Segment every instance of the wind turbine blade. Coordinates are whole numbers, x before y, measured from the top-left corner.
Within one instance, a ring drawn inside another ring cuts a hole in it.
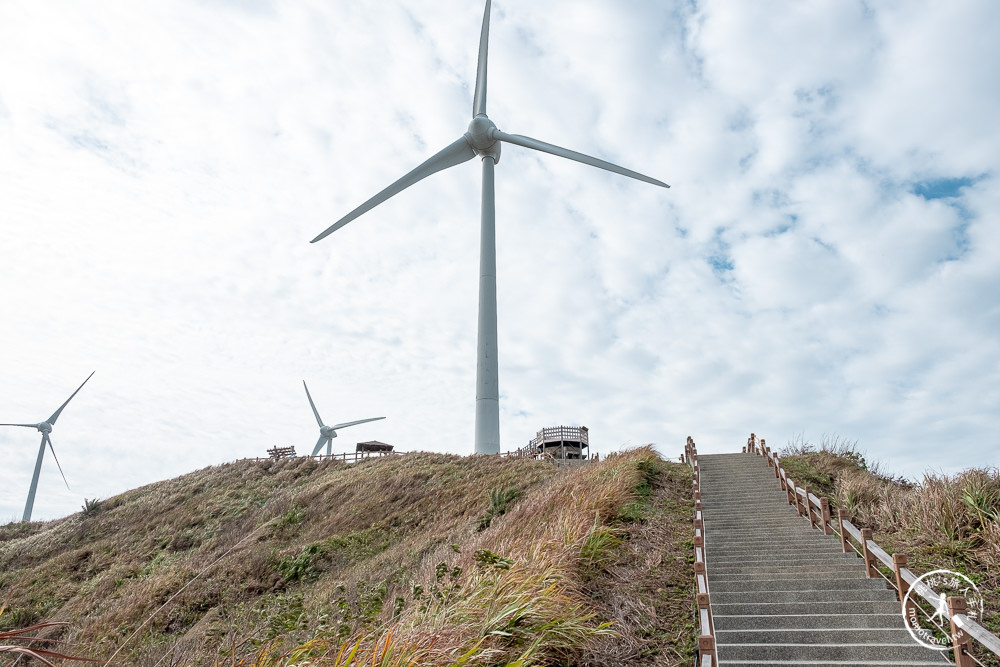
[[[475,152],[463,136],[390,185],[332,225],[312,240],[311,244],[319,241],[405,189],[425,178],[437,172],[462,163],[475,157]]]
[[[533,139],[525,136],[508,134],[499,130],[495,130],[492,135],[497,139],[505,142],[548,153],[600,168],[658,186],[666,188],[671,186],[661,181],[603,160]]]
[[[380,417],[376,418],[371,418],[354,421],[338,424],[332,427],[334,430],[364,423],[378,420],[385,419],[385,417]]]
[[[43,440],[47,443],[52,454],[56,462],[65,484],[68,490],[70,490],[70,488],[67,481],[57,457],[52,444],[51,439],[47,433],[43,433]]]
[[[59,416],[65,407],[87,382],[93,375],[97,371],[93,371],[88,377],[72,395],[55,411],[51,417],[47,420],[49,424],[54,425]]]
[[[39,424],[17,424],[8,423],[4,424],[0,424],[0,426],[15,426],[24,427],[37,428]]]
[[[489,24],[491,9],[491,0],[487,0],[484,13],[478,58],[476,86],[474,96],[473,113],[473,117],[486,114],[487,72]]]
[[[309,402],[318,424],[321,428],[325,426],[322,421],[315,406],[307,387],[307,386],[304,380],[303,383],[306,391]]]
[[[324,436],[320,436],[312,452],[312,456],[315,456],[321,451],[323,444],[329,440],[332,441]]]

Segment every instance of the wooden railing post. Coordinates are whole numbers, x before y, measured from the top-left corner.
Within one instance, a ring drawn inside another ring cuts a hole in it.
[[[874,554],[871,553],[868,546],[868,541],[872,539],[873,535],[872,529],[868,528],[863,528],[861,531],[862,538],[863,556],[866,566],[866,573],[868,578],[873,578],[878,576],[875,566],[875,559]]]
[[[839,529],[843,552],[848,554],[849,550],[849,545],[846,531],[844,525],[844,520],[847,519],[847,512],[843,509],[838,509],[838,515]]]
[[[710,598],[708,594],[697,594],[696,597],[697,604],[699,611],[703,610],[707,613],[709,624],[708,628],[702,628],[702,631],[706,633],[713,631],[714,625],[710,602]]]
[[[796,503],[795,485],[794,480],[789,477],[786,480],[786,492],[788,504],[792,505]]]
[[[700,656],[706,656],[707,655],[711,657],[711,665],[714,667],[718,664],[717,662],[714,637],[710,635],[703,635],[698,637],[698,650]]]
[[[902,577],[901,570],[907,567],[907,558],[905,553],[896,553],[892,555],[893,565],[902,613],[909,623],[911,616],[911,612],[915,612],[915,605],[914,601],[906,597],[909,590],[910,584]]]
[[[816,528],[812,503],[810,496],[810,486],[806,485],[804,488],[805,493],[804,498],[807,517],[810,523],[811,528]]]
[[[966,614],[968,610],[966,598],[962,596],[952,596],[947,598],[948,609],[951,620],[951,633],[956,667],[973,667],[974,663],[971,656],[971,636],[958,627],[955,620],[956,614]]]
[[[829,499],[824,496],[821,500],[821,512],[824,534],[829,535],[833,534],[833,530],[831,524],[832,519]]]
[[[803,511],[803,505],[799,497],[798,491],[799,489],[793,484],[793,494],[797,510],[798,516],[802,516],[804,512]]]
[[[780,479],[780,462],[779,457],[775,456],[773,457],[775,478]]]

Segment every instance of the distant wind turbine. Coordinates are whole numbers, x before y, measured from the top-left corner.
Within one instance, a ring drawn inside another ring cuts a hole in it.
[[[42,433],[41,442],[27,499],[22,521],[30,521],[43,458],[47,443],[68,490],[69,486],[55,452],[49,435],[59,416],[67,405],[93,375],[93,371],[80,386],[47,420],[34,424],[0,424],[0,426],[14,426],[34,428]]]
[[[386,417],[370,418],[328,426],[324,424],[312,399],[305,381],[303,381],[308,400],[320,429],[320,436],[311,455],[316,456],[320,451],[324,443],[327,445],[327,456],[332,455],[332,439],[338,437],[336,431],[339,429],[368,422],[384,419]]]
[[[487,67],[488,38],[491,1],[486,1],[480,41],[476,82],[473,105],[473,119],[464,135],[333,224],[310,242],[315,243],[417,182],[439,171],[455,166],[478,156],[482,158],[483,168],[477,357],[475,453],[498,453],[500,449],[497,330],[494,166],[499,162],[501,141],[548,153],[620,174],[665,188],[670,187],[661,181],[599,159],[523,136],[501,132],[486,115]]]

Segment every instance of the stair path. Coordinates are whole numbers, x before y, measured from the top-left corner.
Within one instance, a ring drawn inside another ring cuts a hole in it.
[[[705,540],[705,555],[719,667],[777,665],[909,667],[952,664],[940,653],[917,644],[905,628],[896,594],[880,579],[866,579],[863,563],[853,552],[844,555],[839,541],[815,529],[788,502],[765,459],[751,454],[699,455]]]

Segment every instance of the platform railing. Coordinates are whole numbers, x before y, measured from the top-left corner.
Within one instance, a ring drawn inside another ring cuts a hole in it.
[[[270,457],[252,457],[239,460],[241,461],[274,461],[297,460],[310,459],[316,461],[334,461],[355,462],[368,458],[399,455],[399,453],[391,451],[358,451],[354,452],[347,452],[328,455],[303,455],[285,456],[280,458]]]
[[[695,560],[694,564],[696,584],[696,599],[697,605],[696,614],[699,631],[697,643],[698,656],[696,660],[696,667],[717,667],[717,661],[714,622],[711,611],[710,596],[705,555],[705,535],[701,496],[700,471],[696,446],[690,435],[686,443],[683,459],[692,469],[693,476],[694,520],[694,550]]]
[[[807,485],[799,487],[781,465],[780,459],[766,444],[765,438],[759,439],[752,433],[742,451],[764,457],[786,495],[789,505],[795,505],[799,515],[807,518],[813,528],[823,530],[824,534],[838,536],[845,554],[852,550],[864,560],[866,573],[869,578],[882,577],[896,592],[901,605],[901,612],[908,618],[919,612],[939,629],[943,635],[949,636],[956,667],[970,667],[984,664],[973,655],[972,640],[978,643],[977,652],[982,648],[1000,658],[1000,639],[967,615],[968,603],[964,596],[947,597],[947,619],[938,608],[940,595],[924,583],[908,567],[905,553],[889,554],[873,540],[872,530],[867,528],[860,529],[851,522],[845,510],[838,510],[836,522],[832,519],[829,499],[816,497]],[[934,616],[942,616],[943,622],[936,622]]]

